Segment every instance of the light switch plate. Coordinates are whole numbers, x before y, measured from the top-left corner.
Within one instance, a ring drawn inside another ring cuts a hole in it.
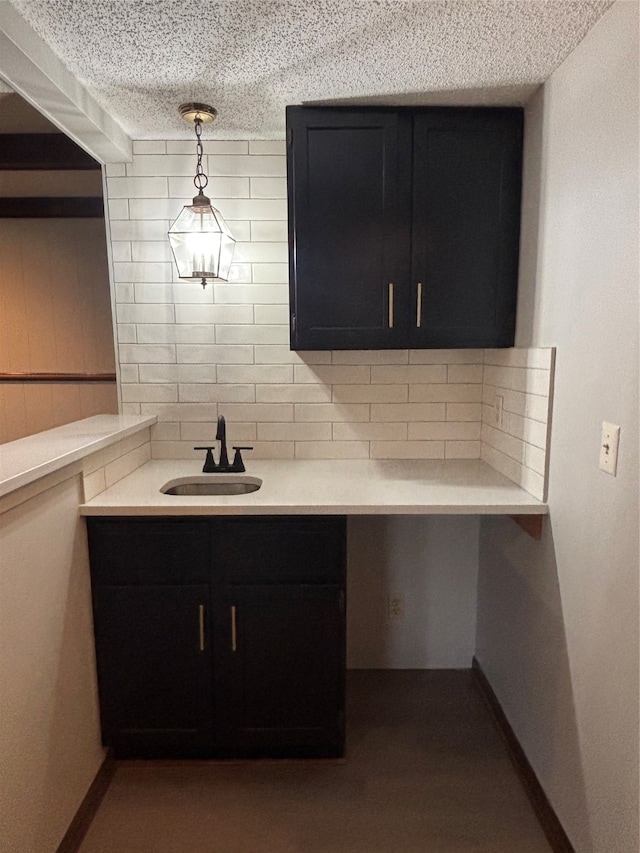
[[[603,422],[599,461],[599,469],[616,477],[619,440],[620,432],[620,426],[607,422]]]
[[[494,401],[494,421],[497,427],[504,428],[504,397],[496,393]]]

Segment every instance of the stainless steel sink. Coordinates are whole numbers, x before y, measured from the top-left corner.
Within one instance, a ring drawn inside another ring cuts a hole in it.
[[[234,495],[244,495],[258,490],[262,484],[261,478],[242,475],[230,475],[204,474],[195,476],[179,478],[169,481],[162,486],[160,490],[164,494],[178,496]]]

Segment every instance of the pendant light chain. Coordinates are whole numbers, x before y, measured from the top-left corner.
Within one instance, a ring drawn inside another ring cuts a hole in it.
[[[202,166],[203,146],[201,141],[202,125],[202,119],[198,114],[194,121],[195,130],[197,141],[196,151],[197,153],[197,161],[196,174],[194,178],[194,184],[198,190],[198,195],[204,195],[203,189],[208,185],[208,178],[204,171]]]

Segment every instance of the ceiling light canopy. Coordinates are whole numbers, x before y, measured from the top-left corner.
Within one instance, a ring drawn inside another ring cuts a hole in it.
[[[197,162],[194,184],[199,191],[190,205],[186,205],[169,229],[168,235],[180,279],[201,281],[203,289],[208,281],[227,281],[233,256],[235,241],[223,217],[204,193],[209,180],[202,167],[203,149],[201,139],[202,125],[212,123],[218,113],[214,108],[201,103],[187,103],[180,106],[179,111],[184,120],[194,125],[197,142],[196,148]]]

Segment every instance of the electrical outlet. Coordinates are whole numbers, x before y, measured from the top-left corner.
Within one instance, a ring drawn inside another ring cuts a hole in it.
[[[607,422],[603,422],[602,427],[602,433],[599,460],[599,468],[609,474],[616,476],[619,439],[620,433],[620,426]]]
[[[389,620],[401,619],[404,614],[404,604],[403,597],[398,594],[391,594],[388,598],[388,616]]]
[[[494,401],[494,419],[495,425],[501,428],[504,426],[504,396],[496,394]]]

